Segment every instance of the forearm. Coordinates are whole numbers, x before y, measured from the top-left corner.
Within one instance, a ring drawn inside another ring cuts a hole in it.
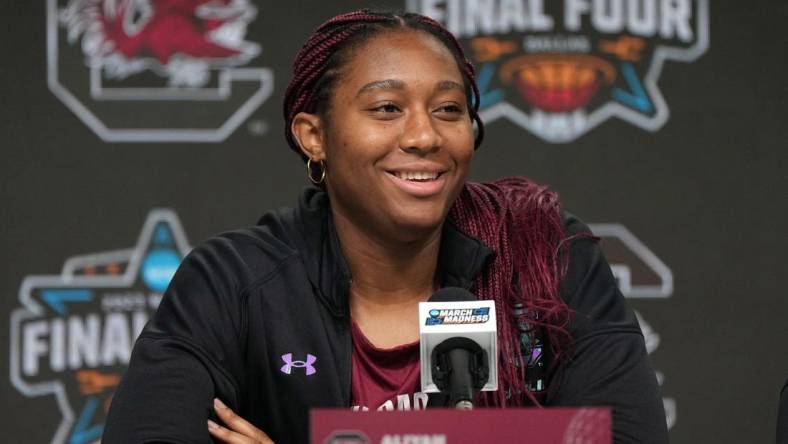
[[[212,443],[206,428],[206,422],[212,409],[213,398],[221,393],[225,399],[235,400],[235,390],[232,383],[222,376],[220,372],[212,371],[184,344],[168,340],[141,338],[135,346],[130,365],[113,398],[102,439],[103,444],[148,442],[179,443]]]

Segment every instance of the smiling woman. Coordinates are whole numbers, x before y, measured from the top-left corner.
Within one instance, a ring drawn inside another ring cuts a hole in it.
[[[422,31],[395,29],[375,34],[351,50],[338,82],[333,87],[326,110],[319,114],[300,112],[293,117],[291,125],[295,141],[306,157],[326,167],[326,185],[340,236],[346,231],[375,231],[364,236],[395,242],[436,236],[451,205],[464,184],[473,152],[473,131],[462,77],[451,53],[439,40]]]
[[[284,103],[287,142],[307,163],[308,178],[316,185],[303,193],[296,208],[267,213],[255,227],[220,235],[194,250],[179,268],[156,314],[141,335],[109,413],[104,442],[210,442],[210,435],[224,442],[307,442],[308,409],[326,406],[386,410],[445,406],[446,398],[419,393],[418,305],[441,287],[464,287],[480,298],[495,301],[497,316],[499,390],[478,395],[477,404],[486,406],[567,405],[613,406],[615,442],[666,442],[666,428],[655,379],[634,314],[626,306],[593,236],[579,220],[561,210],[556,194],[523,178],[505,178],[487,185],[466,182],[473,154],[483,137],[474,72],[454,37],[438,23],[421,15],[384,13],[363,10],[337,16],[319,27],[298,53]]]

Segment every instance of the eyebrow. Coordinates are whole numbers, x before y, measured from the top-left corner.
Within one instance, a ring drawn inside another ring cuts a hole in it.
[[[465,92],[465,87],[457,82],[448,80],[440,81],[436,86],[435,91],[446,91],[456,89],[462,92]]]
[[[405,82],[400,80],[392,79],[386,79],[368,83],[358,90],[357,96],[369,91],[377,89],[396,89],[400,90],[405,89]]]
[[[390,89],[403,90],[406,86],[405,82],[397,79],[386,79],[368,83],[360,88],[356,96],[358,96],[366,92],[378,89]],[[445,80],[437,83],[434,90],[439,92],[456,89],[462,92],[465,90],[464,86],[454,81],[449,80]]]

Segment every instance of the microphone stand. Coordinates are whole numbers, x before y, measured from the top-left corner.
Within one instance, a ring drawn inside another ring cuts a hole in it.
[[[484,385],[488,379],[489,373],[487,354],[475,341],[462,337],[453,337],[438,344],[433,351],[431,362],[433,380],[441,391],[448,394],[449,398],[448,403],[457,409],[470,410],[474,408],[473,400],[476,394]]]

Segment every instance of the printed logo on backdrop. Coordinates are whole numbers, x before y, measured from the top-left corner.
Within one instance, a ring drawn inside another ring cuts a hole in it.
[[[702,55],[709,46],[708,0],[407,0],[408,9],[431,17],[441,22],[459,38],[477,69],[477,82],[481,92],[480,115],[486,123],[505,118],[549,143],[571,142],[614,116],[653,133],[662,127],[669,118],[669,108],[657,84],[666,61],[692,62]]]
[[[620,224],[605,223],[588,224],[592,232],[601,238],[600,244],[610,265],[611,270],[623,295],[628,298],[670,298],[673,292],[673,274],[667,265],[641,241],[624,226]],[[658,347],[660,343],[660,336],[647,322],[640,312],[635,311],[639,323],[643,333],[648,354],[653,353]],[[672,428],[677,419],[676,399],[669,397],[663,397],[663,403],[665,410],[668,428]],[[664,381],[664,374],[657,370],[656,375],[660,386]]]
[[[174,2],[166,0],[47,0],[47,60],[49,89],[85,124],[103,140],[109,142],[222,142],[249,118],[271,95],[273,88],[273,74],[271,68],[255,66],[262,46],[247,39],[247,29],[258,17],[258,9],[247,0],[189,0]]]
[[[55,396],[63,418],[51,442],[57,443],[82,444],[97,441],[102,433],[108,407],[120,377],[128,363],[134,341],[155,309],[180,262],[190,248],[177,216],[171,210],[160,209],[150,211],[136,246],[132,248],[78,256],[66,260],[59,275],[28,276],[22,281],[19,297],[22,306],[11,314],[10,375],[12,384],[26,397]]]

